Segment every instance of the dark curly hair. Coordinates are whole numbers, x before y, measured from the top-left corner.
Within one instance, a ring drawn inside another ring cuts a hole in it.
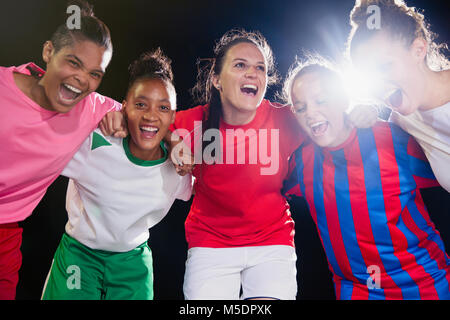
[[[170,59],[164,54],[159,46],[157,49],[142,53],[139,58],[132,62],[128,68],[129,74],[129,79],[128,90],[132,87],[135,82],[144,79],[159,79],[168,85],[169,94],[173,94],[175,104],[176,106],[176,95],[174,85],[174,78]]]
[[[94,15],[93,6],[87,2],[82,0],[74,0],[68,2],[68,7],[74,5],[80,8],[81,14],[80,29],[69,29],[66,22],[59,26],[53,34],[50,39],[56,51],[57,52],[64,47],[72,45],[74,41],[87,40],[94,42],[96,44],[105,48],[112,53],[112,44],[110,31],[106,24],[99,19]]]
[[[348,40],[347,48],[350,56],[354,56],[355,48],[360,44],[368,40],[381,30],[386,31],[395,39],[403,40],[406,46],[410,46],[415,39],[420,37],[427,41],[428,45],[428,50],[426,60],[427,65],[433,70],[438,71],[450,68],[450,63],[443,52],[448,49],[447,44],[438,44],[435,42],[436,36],[430,29],[429,25],[425,20],[425,16],[414,7],[408,7],[404,0],[356,0],[353,8],[350,14],[350,23],[352,27]],[[367,25],[367,21],[369,17],[368,8],[372,5],[376,5],[380,8],[381,20],[381,29],[370,29]]]

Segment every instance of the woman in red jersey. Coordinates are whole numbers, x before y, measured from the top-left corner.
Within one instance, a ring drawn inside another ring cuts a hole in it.
[[[177,113],[174,129],[184,129],[177,131],[191,147],[198,161],[193,173],[196,178],[194,200],[185,224],[187,241],[189,248],[185,274],[184,291],[185,299],[237,299],[242,285],[242,299],[268,298],[273,299],[295,299],[297,290],[296,277],[296,255],[294,245],[294,223],[291,217],[288,204],[280,193],[283,181],[287,173],[288,157],[302,141],[295,119],[288,108],[283,108],[263,99],[268,85],[276,81],[272,52],[263,36],[258,33],[233,30],[224,34],[214,49],[215,56],[206,72],[206,79],[200,79],[195,89],[200,92],[205,104]]]
[[[196,166],[193,172],[196,179],[194,200],[185,224],[187,242],[189,248],[185,274],[184,291],[185,299],[295,299],[297,290],[296,277],[296,255],[294,245],[294,224],[287,204],[280,191],[288,169],[288,160],[291,154],[303,141],[300,129],[290,109],[264,99],[267,87],[277,79],[271,50],[263,36],[256,32],[233,30],[223,35],[214,48],[215,55],[208,67],[204,68],[194,89],[204,104],[188,110],[177,112],[174,127],[193,153]],[[238,295],[242,287],[242,296]]]

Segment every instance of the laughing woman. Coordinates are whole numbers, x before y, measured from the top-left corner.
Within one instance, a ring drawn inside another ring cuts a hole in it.
[[[233,30],[225,34],[215,46],[213,63],[205,70],[206,78],[201,78],[196,88],[205,104],[177,113],[174,128],[181,129],[196,136],[220,133],[220,151],[216,150],[213,159],[205,159],[195,167],[193,174],[196,178],[194,200],[185,224],[186,236],[189,248],[185,274],[184,293],[186,299],[239,299],[242,285],[242,299],[295,299],[297,290],[296,275],[296,255],[294,245],[294,225],[287,202],[281,194],[282,183],[288,171],[288,158],[302,141],[295,119],[288,108],[281,108],[264,99],[267,86],[275,81],[272,52],[265,39],[258,33]],[[271,165],[259,156],[262,149],[271,151]],[[207,151],[209,146],[199,144],[200,151]],[[191,149],[200,142],[194,140]],[[264,131],[267,139],[262,139]]]
[[[182,129],[181,136],[189,142],[197,164],[193,172],[195,178],[195,197],[185,224],[186,236],[189,248],[185,274],[184,293],[186,299],[295,299],[297,290],[296,271],[296,255],[294,241],[294,224],[288,203],[280,192],[288,171],[288,161],[293,152],[304,140],[299,126],[289,107],[276,104],[264,99],[268,85],[277,82],[272,52],[264,37],[260,33],[232,30],[223,35],[216,45],[213,58],[210,65],[202,71],[194,91],[204,104],[185,111],[178,112],[173,129]],[[204,141],[216,139],[212,144],[220,148],[213,148]],[[199,152],[203,161],[197,161]],[[202,142],[196,139],[203,136]]]
[[[450,174],[449,170],[450,158],[450,62],[443,52],[447,45],[438,45],[434,40],[435,36],[429,29],[424,16],[413,7],[408,7],[403,0],[358,0],[351,13],[351,22],[353,27],[349,39],[349,49],[353,62],[360,70],[379,79],[381,83],[377,96],[385,101],[393,110],[391,119],[409,133],[415,137],[423,149],[430,163],[434,173],[441,186],[450,192]],[[381,29],[371,29],[367,27],[368,9],[372,4],[380,8],[381,24]]]
[[[50,184],[55,180],[86,138],[95,128],[108,111],[120,109],[120,104],[95,92],[101,82],[112,55],[112,43],[108,27],[94,15],[87,3],[78,1],[75,3],[83,8],[80,29],[69,30],[65,23],[57,28],[50,40],[43,45],[42,56],[47,66],[45,71],[31,62],[17,67],[0,67],[0,134],[2,141],[0,152],[0,247],[0,299],[14,299],[18,280],[18,273],[22,260],[20,248],[22,239],[22,228],[17,224],[29,216],[41,200]]]
[[[91,300],[132,299],[147,300],[153,298],[152,254],[147,244],[150,228],[158,223],[167,213],[176,198],[188,200],[191,194],[191,175],[181,177],[176,173],[162,140],[175,117],[176,96],[170,62],[159,49],[143,55],[130,66],[130,83],[126,98],[123,103],[123,111],[130,135],[124,139],[104,136],[98,129],[91,134],[62,173],[71,179],[68,187],[66,204],[69,220],[66,226],[66,231],[55,254],[48,280],[44,289],[43,299],[76,299]],[[76,272],[78,283],[68,286],[72,272]]]
[[[320,59],[299,63],[292,71],[285,84],[285,93],[292,105],[297,118],[304,132],[309,138],[295,153],[291,161],[293,170],[285,185],[287,192],[305,197],[326,253],[335,286],[337,299],[450,299],[450,262],[439,234],[429,216],[418,188],[436,185],[431,169],[419,146],[414,139],[395,124],[381,121],[367,129],[357,129],[350,127],[343,116],[349,102],[338,73]]]

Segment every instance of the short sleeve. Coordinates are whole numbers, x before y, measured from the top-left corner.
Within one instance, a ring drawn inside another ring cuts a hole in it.
[[[86,160],[90,152],[94,132],[92,132],[85,140],[80,147],[73,157],[62,171],[61,175],[77,180],[86,164]]]
[[[90,94],[87,98],[87,103],[90,108],[88,109],[92,110],[95,116],[95,129],[98,125],[98,124],[108,112],[115,111],[119,111],[122,109],[122,105],[118,102],[111,98],[102,95],[96,92]]]
[[[185,201],[191,200],[190,199],[192,195],[193,181],[194,177],[190,174],[188,174],[182,177],[177,192],[176,198]]]
[[[425,188],[439,186],[439,185],[434,175],[430,165],[422,149],[415,139],[401,128],[393,123],[389,123],[390,128],[392,133],[392,137],[394,144],[395,151],[401,158],[405,158],[410,172],[413,176],[418,188]]]
[[[420,146],[411,135],[408,140],[407,149],[407,153],[409,157],[408,161],[410,169],[419,188],[426,188],[430,187],[439,186],[434,174],[428,161],[423,151]]]

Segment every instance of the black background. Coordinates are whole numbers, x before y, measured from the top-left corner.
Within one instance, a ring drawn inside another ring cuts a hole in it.
[[[106,23],[111,30],[114,49],[114,55],[105,77],[98,91],[121,102],[127,86],[127,65],[144,51],[160,46],[173,62],[179,109],[184,109],[193,105],[188,90],[195,84],[197,59],[211,57],[214,43],[223,33],[232,28],[241,28],[261,31],[272,46],[280,74],[285,75],[295,56],[301,54],[301,49],[312,50],[331,57],[337,57],[343,50],[349,30],[348,16],[354,2],[350,0],[261,1],[247,0],[207,0],[125,1],[100,0],[92,2],[96,15]],[[0,8],[0,66],[18,65],[32,61],[45,68],[41,56],[43,43],[50,38],[57,26],[66,21],[66,1],[34,0],[2,1]],[[68,179],[60,177],[53,184],[31,217],[21,223],[24,229],[22,249],[23,261],[17,293],[17,299],[39,299],[52,258],[63,232],[67,217],[65,210],[65,193]],[[176,201],[168,215],[161,223],[151,229],[149,244],[153,251],[155,300],[183,299],[182,287],[187,247],[184,236],[184,223],[191,202]],[[296,199],[291,202],[296,228],[298,299],[335,299],[334,290],[324,253],[313,222],[303,199]],[[450,196],[439,187],[422,191],[431,216],[444,240],[446,248],[450,248]],[[415,0],[407,3],[423,9],[433,31],[439,34],[439,41],[449,43],[449,31],[448,14],[450,7],[449,1]],[[279,87],[273,87],[268,92],[267,98],[272,98]]]

